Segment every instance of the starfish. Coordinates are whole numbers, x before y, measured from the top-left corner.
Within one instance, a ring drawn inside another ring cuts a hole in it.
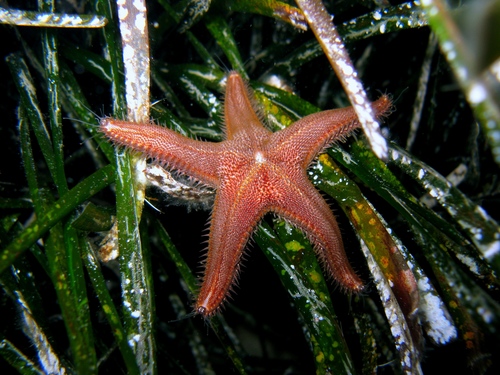
[[[307,169],[318,155],[336,140],[342,139],[359,126],[356,114],[351,107],[324,111],[306,116],[284,129],[274,133],[263,126],[254,106],[252,96],[240,75],[235,72],[228,73],[224,104],[225,140],[217,143],[199,141],[185,137],[169,129],[152,124],[138,124],[107,118],[101,120],[100,129],[114,143],[143,153],[148,157],[157,160],[168,168],[184,174],[216,190],[216,194],[211,218],[205,273],[194,308],[195,313],[208,317],[216,313],[228,294],[238,274],[241,258],[247,243],[259,221],[269,212],[275,213],[300,229],[308,236],[328,273],[345,289],[355,292],[363,290],[363,283],[352,268],[345,253],[341,235],[335,218],[329,206],[307,177]],[[387,96],[383,96],[371,105],[379,117],[389,110],[391,103]]]

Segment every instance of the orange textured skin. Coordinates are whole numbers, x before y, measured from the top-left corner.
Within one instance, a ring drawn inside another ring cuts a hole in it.
[[[300,228],[309,238],[326,269],[342,287],[355,292],[362,291],[363,283],[353,270],[346,256],[340,232],[335,218],[326,202],[308,179],[306,171],[310,164],[324,148],[337,139],[341,139],[359,126],[355,112],[351,107],[319,112],[302,118],[286,129],[273,133],[264,127],[255,112],[246,85],[237,73],[233,72],[228,75],[225,99],[225,123],[226,139],[219,143],[202,142],[185,137],[171,130],[151,124],[137,124],[106,118],[101,121],[101,130],[112,142],[141,152],[163,163],[169,168],[183,173],[217,190],[212,214],[205,271],[201,289],[195,305],[195,312],[207,317],[217,312],[229,292],[238,272],[241,258],[250,236],[258,223],[266,213],[273,212]],[[380,116],[389,110],[391,103],[387,96],[383,96],[372,104],[376,115]]]

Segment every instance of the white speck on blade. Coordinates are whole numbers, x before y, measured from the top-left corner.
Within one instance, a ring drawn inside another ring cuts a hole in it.
[[[419,279],[418,283],[418,287],[421,296],[419,306],[421,317],[425,326],[427,326],[426,331],[429,336],[437,343],[444,344],[456,338],[457,336],[457,331],[442,300],[431,292],[433,290],[426,279]]]
[[[477,82],[471,86],[468,93],[468,97],[472,104],[477,104],[483,101],[484,101],[487,96],[487,94],[486,89],[482,83]]]

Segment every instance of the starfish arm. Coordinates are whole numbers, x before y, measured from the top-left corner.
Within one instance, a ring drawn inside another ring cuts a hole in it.
[[[289,157],[293,156],[302,168],[307,168],[316,156],[326,147],[327,147],[335,140],[341,139],[348,135],[359,126],[358,118],[352,106],[344,108],[328,110],[312,114],[304,117],[294,123],[289,127],[273,134],[272,144],[271,149],[275,149],[281,155],[285,157]],[[376,101],[372,103],[372,107],[377,117],[383,116],[391,108],[391,101],[385,94]]]
[[[363,283],[352,268],[346,255],[339,227],[335,218],[330,208],[321,195],[312,185],[304,174],[303,178],[294,181],[287,180],[288,184],[284,188],[280,198],[284,203],[272,208],[272,210],[299,228],[308,236],[325,268],[334,279],[344,288],[351,291],[358,292],[363,289]]]
[[[238,73],[232,71],[227,78],[227,82],[224,102],[225,120],[225,127],[226,139],[231,140],[239,133],[245,133],[247,137],[253,138],[270,135],[272,132],[265,128],[256,112],[251,92],[248,89],[246,84]]]
[[[163,163],[168,167],[190,176],[209,186],[217,187],[218,181],[216,172],[218,165],[217,161],[220,150],[220,144],[193,140],[166,128],[151,124],[140,124],[108,118],[104,118],[100,124],[100,130],[117,145],[124,146],[144,154]]]
[[[265,199],[260,200],[256,182],[250,182],[250,186],[238,187],[234,184],[222,187],[218,190],[212,214],[208,247],[204,277],[195,306],[195,311],[206,317],[216,313],[231,289],[238,275],[241,259],[248,241],[256,226],[266,212],[266,203]]]

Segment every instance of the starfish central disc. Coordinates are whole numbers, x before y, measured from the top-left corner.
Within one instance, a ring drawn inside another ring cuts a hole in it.
[[[261,151],[257,151],[255,154],[255,159],[256,163],[264,163],[266,160],[264,155]]]
[[[217,311],[229,292],[238,272],[241,258],[250,236],[258,223],[266,213],[273,212],[299,228],[308,236],[328,273],[344,288],[356,292],[362,290],[363,283],[353,270],[346,256],[339,228],[335,218],[326,202],[308,179],[306,170],[322,150],[336,140],[343,138],[359,126],[356,114],[351,107],[320,112],[304,117],[285,129],[274,133],[264,127],[254,109],[250,93],[239,74],[233,72],[228,75],[224,109],[225,127],[225,140],[218,143],[202,142],[188,138],[166,128],[150,124],[138,124],[106,118],[101,121],[100,129],[114,143],[139,151],[175,170],[187,175],[217,190],[212,214],[205,271],[200,291],[195,306],[195,312],[208,317]],[[375,112],[379,117],[387,112],[391,104],[385,95],[372,104]]]

